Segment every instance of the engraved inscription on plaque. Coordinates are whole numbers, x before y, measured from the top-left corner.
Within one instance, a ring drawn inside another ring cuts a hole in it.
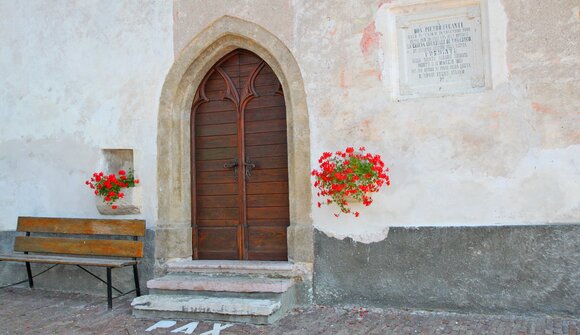
[[[478,91],[485,89],[485,68],[481,35],[481,20],[478,6],[447,10],[428,14],[419,14],[397,17],[397,27],[399,47],[399,97],[437,96]]]

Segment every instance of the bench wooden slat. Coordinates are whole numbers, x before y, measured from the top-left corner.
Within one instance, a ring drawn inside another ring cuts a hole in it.
[[[104,235],[145,236],[145,220],[125,220],[93,219],[59,218],[33,217],[19,217],[17,231],[22,232],[54,233],[71,234]]]
[[[143,257],[143,241],[117,240],[103,240],[87,239],[65,238],[30,237],[22,236],[18,236],[15,238],[14,251],[26,252],[51,253],[78,255],[108,256],[127,257],[135,257],[139,258]]]
[[[26,262],[50,264],[60,264],[88,266],[122,267],[140,263],[139,261],[128,259],[127,260],[121,259],[95,258],[72,257],[47,255],[13,254],[11,255],[0,255],[0,261],[11,261]]]

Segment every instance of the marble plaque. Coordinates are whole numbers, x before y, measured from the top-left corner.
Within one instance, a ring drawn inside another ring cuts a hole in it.
[[[406,15],[397,18],[397,28],[399,57],[399,98],[407,98],[429,96],[439,96],[480,91],[486,87],[484,58],[481,31],[481,19],[479,6],[471,6],[421,14]]]

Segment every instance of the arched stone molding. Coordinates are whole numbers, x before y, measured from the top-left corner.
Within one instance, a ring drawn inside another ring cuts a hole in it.
[[[156,259],[160,261],[175,258],[191,258],[192,253],[191,232],[190,140],[190,110],[195,93],[203,77],[218,60],[230,52],[238,48],[250,50],[266,61],[277,75],[283,86],[287,111],[289,176],[290,217],[291,223],[288,229],[288,249],[289,259],[296,262],[313,263],[313,250],[311,208],[309,119],[303,82],[299,66],[288,48],[275,36],[259,25],[235,17],[224,16],[214,22],[194,38],[181,52],[168,73],[161,92],[158,120],[158,221],[156,225]]]

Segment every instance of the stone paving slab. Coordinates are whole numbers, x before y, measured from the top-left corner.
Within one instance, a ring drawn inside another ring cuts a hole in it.
[[[441,312],[427,312],[390,309],[386,310],[376,309],[367,310],[363,307],[330,307],[314,306],[304,309],[296,309],[288,316],[269,326],[258,326],[243,324],[234,324],[220,331],[211,330],[225,327],[225,323],[201,322],[191,333],[195,335],[268,334],[334,334],[338,335],[365,334],[419,334],[423,335],[440,334],[500,334],[515,335],[534,334],[579,335],[580,319],[563,317],[539,316],[510,316],[506,315],[494,316],[474,314],[467,315]],[[105,297],[21,288],[0,289],[0,334],[122,334],[126,335],[139,334],[183,334],[188,332],[185,328],[180,332],[171,332],[192,322],[177,319],[174,326],[146,331],[160,320],[139,320],[132,317],[130,303],[133,297],[129,295],[114,300],[114,310],[108,311]]]

